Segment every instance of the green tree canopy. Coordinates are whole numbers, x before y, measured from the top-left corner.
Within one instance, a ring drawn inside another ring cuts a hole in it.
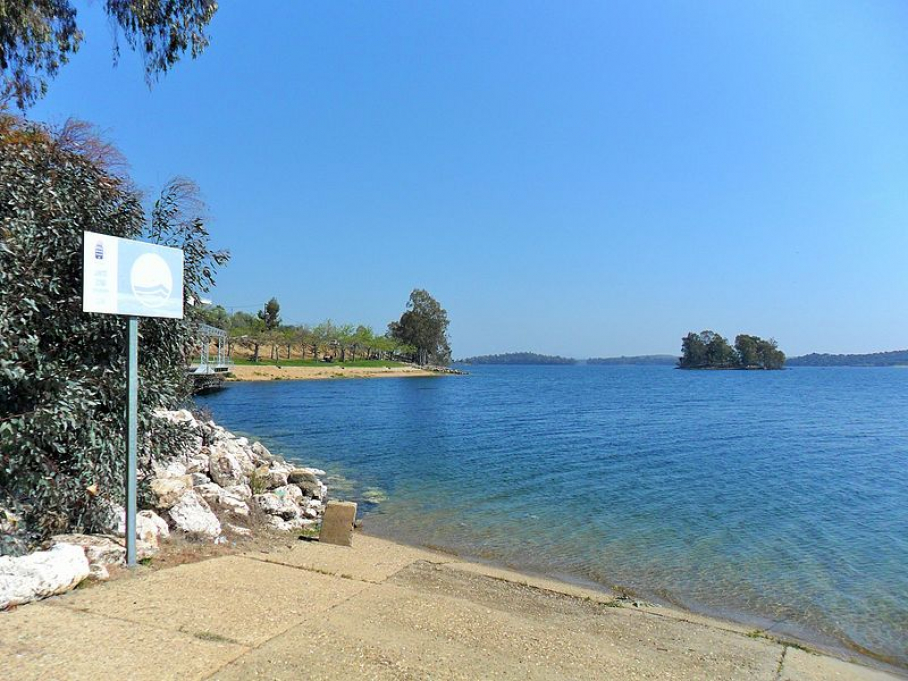
[[[272,297],[265,305],[262,310],[258,312],[258,317],[265,323],[265,328],[269,331],[276,329],[281,325],[280,310],[280,305],[276,298]]]
[[[725,338],[710,329],[697,334],[692,332],[682,339],[682,355],[678,362],[678,367],[686,369],[780,369],[784,366],[785,356],[778,348],[775,339],[765,340],[757,336],[740,333],[735,340],[735,348],[731,347]]]
[[[425,290],[415,289],[411,293],[406,309],[399,321],[388,324],[391,336],[405,344],[415,347],[419,364],[424,365],[431,361],[441,364],[450,363],[451,351],[447,335],[448,321],[446,310]]]
[[[77,23],[77,11],[72,0],[0,0],[0,77],[2,81],[1,97],[15,99],[21,109],[28,106],[46,93],[47,83],[79,48],[84,36]],[[195,58],[210,43],[205,31],[218,8],[217,0],[104,0],[103,6],[115,31],[114,48],[115,60],[119,54],[118,35],[122,34],[129,48],[140,52],[144,59],[146,80],[150,83],[170,69],[187,50]]]

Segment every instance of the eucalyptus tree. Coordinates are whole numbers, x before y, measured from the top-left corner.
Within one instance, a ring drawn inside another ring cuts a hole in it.
[[[70,0],[0,0],[0,96],[14,99],[22,110],[47,93],[47,83],[79,48],[84,36],[78,24],[75,3]],[[150,84],[171,69],[187,51],[194,59],[210,44],[205,30],[219,7],[216,0],[105,0],[102,4],[114,33],[114,56],[116,62],[120,53],[118,36],[122,36],[129,47],[143,56],[146,82]]]
[[[417,361],[421,365],[427,364],[430,360],[442,364],[449,364],[451,355],[447,331],[449,323],[446,310],[424,289],[414,289],[411,293],[406,309],[398,321],[389,323],[389,332],[395,338],[416,348]]]
[[[151,457],[166,459],[188,443],[188,434],[152,415],[156,408],[174,408],[190,394],[185,368],[196,347],[195,324],[201,319],[201,309],[191,304],[212,288],[217,268],[227,262],[228,253],[211,249],[198,202],[186,181],[168,183],[146,217],[141,196],[123,171],[109,165],[103,140],[89,137],[83,125],[53,129],[0,114],[0,505],[17,509],[38,537],[56,533],[101,529],[111,503],[123,500],[126,396],[126,321],[119,316],[83,313],[81,306],[83,230],[127,238],[139,238],[184,249],[184,320],[147,318],[140,321],[139,406],[140,472],[149,473]],[[0,551],[16,550],[0,541]]]

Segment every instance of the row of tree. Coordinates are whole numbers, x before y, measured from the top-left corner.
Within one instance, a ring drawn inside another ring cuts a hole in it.
[[[704,330],[698,334],[691,332],[682,339],[682,355],[678,362],[679,367],[685,369],[782,369],[785,362],[785,355],[778,347],[774,339],[765,340],[757,336],[741,334],[736,337],[734,348],[722,335],[710,330]]]
[[[398,321],[391,322],[386,333],[378,334],[369,325],[337,324],[330,320],[314,325],[289,325],[282,322],[279,302],[273,297],[256,314],[240,311],[229,313],[221,305],[208,308],[204,313],[207,323],[228,331],[228,355],[235,357],[238,347],[254,362],[262,360],[262,348],[268,348],[270,361],[293,358],[345,362],[360,359],[395,359],[416,362],[422,365],[431,363],[446,364],[450,361],[450,349],[447,336],[448,322],[446,312],[428,292],[418,289],[412,292],[406,310]]]

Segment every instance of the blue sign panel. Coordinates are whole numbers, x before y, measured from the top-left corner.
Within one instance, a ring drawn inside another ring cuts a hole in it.
[[[123,315],[183,319],[183,253],[180,249],[161,246],[84,231],[83,311]]]

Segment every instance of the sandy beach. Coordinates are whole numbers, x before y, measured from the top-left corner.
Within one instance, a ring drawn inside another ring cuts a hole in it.
[[[628,601],[611,594],[463,560],[455,556],[428,551],[358,534],[351,549],[289,539],[273,549],[253,550],[158,570],[143,567],[114,581],[22,607],[0,615],[0,665],[6,677],[20,680],[110,678],[151,679],[541,679],[696,679],[758,681],[885,681],[898,677],[803,648],[735,624],[664,607]]]
[[[236,365],[230,370],[237,380],[246,381],[293,380],[318,380],[352,378],[372,378],[429,377],[439,375],[433,372],[407,366],[393,367],[345,367],[341,365],[327,364],[323,366],[287,366],[265,365]]]

